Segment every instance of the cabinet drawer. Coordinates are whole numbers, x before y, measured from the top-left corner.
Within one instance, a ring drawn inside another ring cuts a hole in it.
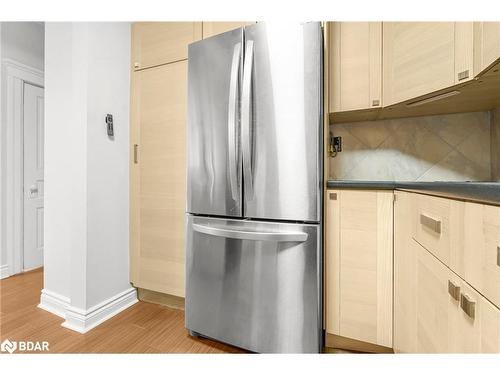
[[[415,197],[415,208],[413,212],[414,227],[413,238],[429,251],[452,269],[456,266],[457,260],[457,253],[461,253],[463,246],[463,241],[460,228],[463,221],[464,202],[417,194]]]
[[[460,262],[463,266],[463,278],[500,309],[500,207],[465,202],[464,229],[464,246],[463,257]]]

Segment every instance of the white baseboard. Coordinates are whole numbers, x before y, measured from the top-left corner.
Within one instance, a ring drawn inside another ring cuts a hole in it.
[[[66,311],[70,304],[70,300],[69,298],[42,288],[40,300],[38,307],[42,309],[52,313],[64,319],[66,315]]]
[[[130,288],[87,310],[80,309],[69,306],[66,310],[66,320],[62,324],[63,327],[76,331],[80,333],[85,333],[134,304],[138,302],[137,296],[137,292],[135,288]]]
[[[0,266],[0,279],[2,279],[6,278],[10,276],[9,269],[8,265],[6,264]]]

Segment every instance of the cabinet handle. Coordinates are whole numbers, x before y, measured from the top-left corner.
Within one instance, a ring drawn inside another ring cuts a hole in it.
[[[497,266],[499,266],[500,268],[500,246],[497,246]]]
[[[441,234],[441,221],[435,219],[421,213],[420,218],[420,222],[422,225],[427,227],[433,231],[439,234]]]
[[[469,298],[466,294],[461,293],[460,298],[460,306],[465,313],[471,318],[474,319],[475,317],[475,305],[476,303]]]
[[[448,281],[448,292],[452,297],[454,299],[457,301],[461,300],[460,299],[460,286],[455,284],[453,281],[449,280]]]
[[[329,199],[332,200],[337,200],[337,193],[329,193]]]
[[[138,164],[138,145],[136,144],[135,143],[133,147],[133,151],[134,155],[133,156],[134,160],[134,164]]]
[[[464,79],[469,78],[469,70],[464,70],[466,71],[459,72],[458,75],[458,79],[459,81]]]

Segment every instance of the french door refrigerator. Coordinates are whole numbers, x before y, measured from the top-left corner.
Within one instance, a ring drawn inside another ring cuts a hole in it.
[[[322,235],[321,231],[322,203],[322,30],[318,21],[299,24],[258,23],[190,44],[188,52],[188,133],[186,280],[185,325],[192,335],[201,335],[256,352],[319,352],[322,345]]]

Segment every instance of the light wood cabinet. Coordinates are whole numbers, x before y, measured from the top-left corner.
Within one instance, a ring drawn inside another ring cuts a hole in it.
[[[203,39],[219,34],[232,30],[248,25],[255,23],[256,22],[203,22],[202,26],[203,30],[202,35],[203,35]]]
[[[378,108],[382,106],[382,22],[332,22],[330,26],[330,54],[329,61],[330,79],[329,83],[330,99],[329,107],[331,112],[337,112]]]
[[[487,68],[500,58],[500,22],[474,22],[474,67],[478,73]]]
[[[473,63],[473,32],[472,23],[434,22],[388,22],[383,24],[383,81],[384,105],[388,106],[440,90],[468,80],[474,78]]]
[[[185,175],[186,163],[185,159],[187,98],[187,60],[138,71],[133,73],[131,153],[131,278],[134,286],[182,297],[184,296],[185,264],[184,258],[185,248],[185,206],[186,196]]]
[[[414,195],[411,193],[395,191],[394,216],[394,323],[393,348],[396,353],[415,353],[417,350],[417,331],[416,290],[417,270],[416,251],[417,245],[412,238],[414,217],[411,213],[414,212]]]
[[[500,310],[494,301],[500,290],[499,274],[497,263],[498,249],[500,237],[500,207],[459,201],[406,192],[396,192],[394,247],[394,351],[408,353],[500,353]],[[421,213],[431,217],[433,221],[421,223]],[[463,242],[457,241],[461,237]]]
[[[424,248],[415,242],[417,257],[417,327],[417,353],[500,353],[500,309],[493,305],[470,285],[453,272]]]
[[[461,254],[460,261],[461,276],[476,289],[493,303],[500,308],[500,207],[488,205],[472,203],[465,203],[465,211],[463,231],[465,245]]]
[[[147,68],[185,59],[187,59],[187,48],[188,44],[201,39],[202,35],[202,26],[201,22],[137,22],[132,24],[132,62],[134,70]]]
[[[328,220],[326,254],[326,329],[328,333],[387,347],[392,347],[392,300],[393,210],[393,191],[327,190],[327,210]]]
[[[412,246],[416,254],[417,266],[416,290],[417,300],[416,304],[417,308],[416,333],[417,331],[417,352],[424,353],[445,353],[449,352],[448,342],[449,318],[449,302],[447,286],[448,286],[449,270],[430,253],[415,242]],[[407,293],[413,293],[409,289]]]
[[[419,194],[414,195],[415,202],[414,209],[411,214],[413,218],[414,227],[413,236],[419,243],[444,263],[453,267],[458,266],[460,254],[463,250],[463,236],[464,202],[450,199]]]

